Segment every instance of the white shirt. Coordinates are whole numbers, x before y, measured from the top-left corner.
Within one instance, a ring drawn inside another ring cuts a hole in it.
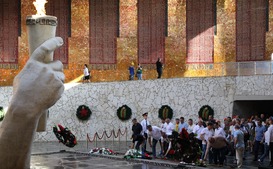
[[[192,126],[188,125],[188,127],[187,132],[190,133],[192,133],[194,128],[196,125],[194,124],[190,125]]]
[[[226,136],[226,134],[224,130],[222,129],[224,128],[218,127],[218,129],[215,128],[215,131],[214,136],[221,136],[225,138]]]
[[[144,119],[143,119],[140,124],[142,125],[142,134],[147,133],[148,132],[147,127],[149,125],[150,125],[149,121]]]
[[[151,137],[156,140],[160,140],[161,136],[161,129],[160,128],[156,126],[152,126],[152,131],[148,131],[148,136]]]
[[[173,124],[174,123],[169,122],[169,124],[166,123],[165,128],[165,132],[167,136],[172,135],[172,133],[175,127]]]
[[[161,123],[160,129],[161,127],[161,131],[165,133],[165,129],[166,121],[165,123]]]
[[[231,125],[229,129],[229,132],[230,130],[232,137],[235,130],[235,125]]]
[[[201,140],[200,136],[201,132],[204,128],[203,124],[202,126],[196,125],[193,129],[193,133],[198,135],[195,137],[200,140]]]
[[[201,136],[202,134],[204,139],[202,140],[202,144],[207,144],[208,140],[208,138],[214,136],[214,132],[213,129],[209,130],[208,129],[207,127],[205,128],[201,131]]]
[[[265,142],[268,146],[270,143],[270,134],[268,130],[264,133]]]
[[[273,124],[271,124],[267,131],[269,132],[270,143],[271,142],[273,142]]]
[[[89,71],[87,67],[85,67],[84,70],[84,76],[88,76],[89,75]]]

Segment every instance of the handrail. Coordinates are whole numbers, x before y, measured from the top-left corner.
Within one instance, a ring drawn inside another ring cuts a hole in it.
[[[204,70],[204,74],[201,75],[204,76],[240,76],[261,75],[269,75],[273,73],[273,60],[271,61],[258,61],[238,62],[224,62],[214,63],[190,64],[186,64],[184,69],[187,70]],[[196,76],[191,76],[194,77]]]
[[[119,138],[117,137],[124,136],[127,132],[127,126],[122,134],[121,128],[120,130],[119,128],[116,136],[115,131],[116,130],[111,130],[110,135],[108,135],[106,131],[103,131],[102,136],[101,134],[101,138],[98,133],[98,132],[95,133],[92,140],[91,140],[89,135],[87,132],[87,141],[91,143],[93,142],[98,138],[100,140],[102,140],[104,137],[105,135],[108,139],[112,137],[113,134],[114,138]]]

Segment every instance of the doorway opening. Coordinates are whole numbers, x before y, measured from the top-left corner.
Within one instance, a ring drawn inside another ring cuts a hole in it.
[[[232,116],[234,116],[239,115],[240,117],[248,119],[249,118],[252,116],[258,115],[260,118],[260,114],[264,114],[266,118],[272,116],[273,116],[273,96],[237,96],[234,98]]]

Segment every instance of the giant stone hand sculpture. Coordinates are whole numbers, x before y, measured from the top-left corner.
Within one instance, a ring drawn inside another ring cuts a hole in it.
[[[30,163],[31,147],[37,126],[39,119],[43,112],[55,104],[61,97],[64,90],[64,86],[63,84],[65,77],[63,73],[63,64],[59,61],[55,61],[45,64],[43,61],[45,56],[52,52],[63,44],[63,40],[57,36],[46,41],[33,52],[22,71],[15,77],[13,85],[13,95],[7,112],[0,128],[0,169],[21,169],[30,168]]]

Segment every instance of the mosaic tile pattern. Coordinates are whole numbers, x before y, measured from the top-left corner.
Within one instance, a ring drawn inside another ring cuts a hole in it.
[[[160,125],[160,120],[158,117],[158,111],[162,105],[168,105],[173,109],[174,117],[185,116],[186,119],[192,118],[195,122],[198,118],[198,111],[204,105],[209,104],[214,110],[214,114],[215,118],[220,120],[232,115],[233,102],[235,96],[273,96],[273,76],[269,75],[262,76],[247,76],[229,77],[207,78],[186,78],[151,80],[132,81],[104,83],[66,84],[66,89],[62,97],[53,107],[49,109],[49,117],[46,132],[38,133],[35,138],[36,141],[53,141],[57,140],[51,129],[54,125],[59,123],[64,126],[69,128],[76,136],[78,140],[86,141],[88,133],[91,140],[97,131],[100,138],[105,130],[109,136],[113,129],[116,133],[120,128],[123,134],[127,126],[129,133],[122,135],[120,139],[130,141],[132,120],[122,122],[118,118],[116,114],[118,108],[125,104],[132,109],[132,118],[136,118],[140,121],[144,112],[150,112],[149,118],[152,125]],[[83,104],[89,106],[92,112],[91,118],[87,121],[79,121],[76,116],[76,111],[79,106]],[[0,87],[0,106],[7,108],[12,92],[12,87]],[[106,141],[112,141],[113,138],[111,138]],[[105,137],[99,141],[104,141]],[[117,137],[114,141],[118,141]]]
[[[212,66],[208,65],[209,69],[201,65],[186,65],[186,0],[168,0],[168,35],[165,42],[165,65],[163,77],[166,78],[189,77],[216,76],[223,76],[222,71],[217,66]],[[137,53],[137,0],[120,0],[120,36],[117,40],[117,64],[108,70],[90,70],[93,75],[92,80],[94,82],[123,81],[128,79],[128,66],[134,61],[136,66],[138,60]],[[75,81],[80,81],[83,73],[83,65],[89,62],[89,11],[89,0],[73,0],[71,3],[71,26],[72,32],[71,36],[68,40],[69,46],[69,63],[66,67],[65,73],[66,75],[66,82]],[[236,43],[236,36],[235,32],[236,28],[236,8],[235,4],[236,0],[217,0],[217,35],[214,36],[214,63],[228,62],[232,62],[236,61],[235,47]],[[22,33],[19,39],[19,50],[18,65],[14,66],[7,66],[11,68],[4,68],[0,66],[0,86],[12,85],[13,78],[23,67],[28,59],[28,46],[25,19],[27,15],[31,15],[36,13],[31,1],[27,0],[21,0],[21,12]],[[273,49],[272,43],[273,39],[273,0],[269,0],[269,30],[266,34],[266,51],[265,56],[266,60],[270,60]],[[151,68],[144,68],[144,79],[154,79],[157,77],[155,69]]]

